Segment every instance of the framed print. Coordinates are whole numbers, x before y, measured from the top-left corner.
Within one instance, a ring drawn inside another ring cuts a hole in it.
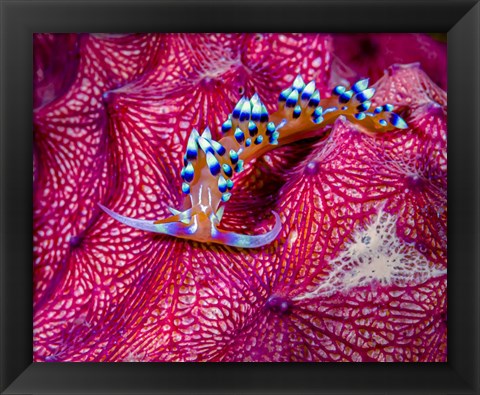
[[[476,2],[409,3],[383,2],[229,3],[160,2],[2,1],[2,232],[1,393],[366,393],[383,392],[478,393],[478,247],[478,182],[480,5]]]

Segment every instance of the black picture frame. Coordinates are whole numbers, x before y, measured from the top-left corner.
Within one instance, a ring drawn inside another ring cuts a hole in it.
[[[1,189],[0,268],[1,293],[0,340],[0,390],[2,394],[105,393],[240,394],[383,393],[480,394],[479,334],[480,268],[479,252],[480,116],[480,3],[471,0],[375,1],[333,0],[291,1],[150,1],[0,0],[1,55],[0,172]],[[421,32],[448,32],[448,156],[448,263],[448,362],[433,364],[224,364],[32,363],[32,33],[37,32],[89,32],[116,32],[179,31],[198,32],[225,31]]]

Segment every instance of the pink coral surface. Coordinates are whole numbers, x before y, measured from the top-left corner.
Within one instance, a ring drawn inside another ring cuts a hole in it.
[[[446,361],[446,264],[447,187],[446,93],[430,79],[446,82],[445,47],[422,34],[404,37],[407,43],[423,42],[413,53],[395,41],[395,57],[361,58],[349,52],[358,37],[317,34],[207,34],[72,35],[38,34],[34,38],[34,342],[34,361]],[[252,250],[193,242],[136,230],[115,221],[99,209],[98,202],[125,216],[155,220],[168,216],[167,206],[179,208],[182,202],[180,170],[186,141],[192,128],[210,127],[214,138],[220,137],[219,127],[241,96],[258,92],[270,112],[275,112],[278,94],[299,74],[307,81],[314,79],[322,96],[329,96],[335,80],[365,75],[377,80],[374,104],[392,103],[410,128],[375,137],[364,134],[353,124],[339,118],[327,137],[305,140],[273,151],[251,163],[239,177],[231,201],[227,202],[222,227],[244,233],[262,232],[271,226],[270,212],[275,209],[282,218],[282,232],[272,244]],[[345,66],[349,53],[356,61],[346,73]],[[388,41],[384,34],[379,45]]]

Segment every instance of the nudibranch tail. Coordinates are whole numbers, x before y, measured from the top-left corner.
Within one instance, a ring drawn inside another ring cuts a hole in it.
[[[382,133],[397,129],[406,129],[408,126],[400,116],[393,112],[393,105],[389,104],[376,107],[373,111],[369,111],[373,103],[369,100],[374,96],[375,88],[372,87],[368,88],[369,80],[364,79],[357,82],[348,90],[345,86],[339,85],[334,88],[332,92],[332,97],[328,99],[328,103],[329,107],[325,109],[324,114],[329,112],[328,117],[338,117],[338,115],[345,115],[351,122],[360,124],[371,132]]]
[[[349,90],[346,86],[339,85],[334,88],[331,97],[321,99],[319,91],[315,87],[315,81],[310,81],[307,85],[299,74],[291,86],[280,93],[278,101],[278,110],[271,115],[271,120],[276,124],[283,122],[279,139],[280,145],[288,144],[311,136],[310,132],[321,129],[326,126],[333,124],[338,117],[343,116],[353,123],[362,126],[364,131],[369,134],[383,133],[396,129],[405,129],[409,126],[399,115],[393,112],[393,106],[389,104],[377,107],[373,111],[369,111],[372,105],[371,100],[375,92],[375,88],[369,86],[369,79],[358,80]]]
[[[193,216],[188,224],[181,221],[173,222],[167,222],[135,219],[121,215],[100,204],[98,204],[102,210],[116,220],[130,227],[148,232],[168,235],[180,238],[188,239],[203,242],[209,242],[242,248],[257,248],[268,244],[275,240],[281,230],[281,221],[279,216],[276,212],[272,212],[275,218],[275,223],[272,229],[264,234],[254,235],[246,235],[219,229],[215,226],[219,221],[218,217],[222,215],[223,210],[209,221],[206,216],[201,213]]]

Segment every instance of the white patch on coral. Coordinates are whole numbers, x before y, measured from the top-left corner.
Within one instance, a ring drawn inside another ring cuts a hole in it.
[[[423,283],[429,279],[444,275],[448,271],[435,268],[415,247],[413,243],[407,243],[399,239],[396,235],[396,226],[397,218],[383,211],[383,204],[378,208],[378,213],[364,229],[357,229],[352,235],[352,241],[347,243],[344,250],[330,263],[330,271],[328,276],[321,280],[321,284],[313,291],[296,297],[295,300],[324,296],[328,296],[337,292],[345,293],[352,288],[370,286],[376,284],[386,286],[391,285],[402,287]]]

